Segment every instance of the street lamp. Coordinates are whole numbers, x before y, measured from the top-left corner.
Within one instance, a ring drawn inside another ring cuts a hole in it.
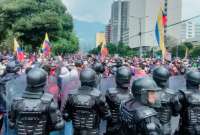
[[[130,16],[131,18],[135,18],[139,20],[139,22],[140,30],[138,34],[140,37],[140,58],[144,57],[143,56],[143,52],[142,39],[142,19],[145,19],[149,17],[150,16],[140,17],[134,16]]]

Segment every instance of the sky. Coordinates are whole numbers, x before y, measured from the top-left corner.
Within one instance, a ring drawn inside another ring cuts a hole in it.
[[[91,22],[99,22],[105,24],[107,24],[110,17],[111,12],[111,8],[112,2],[115,0],[62,0],[65,5],[67,6],[68,10],[72,15],[74,18],[79,20]],[[182,18],[185,19],[189,18],[196,15],[200,14],[200,0],[182,0],[183,5],[182,14]]]

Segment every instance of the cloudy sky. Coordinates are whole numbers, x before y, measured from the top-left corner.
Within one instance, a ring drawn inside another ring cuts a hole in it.
[[[114,0],[62,0],[65,4],[70,12],[73,16],[73,17],[77,19],[86,21],[91,22],[100,22],[106,24],[108,21],[110,17],[111,9],[111,5]],[[183,2],[183,19],[189,18],[193,16],[198,15],[200,14],[200,0],[182,0]]]

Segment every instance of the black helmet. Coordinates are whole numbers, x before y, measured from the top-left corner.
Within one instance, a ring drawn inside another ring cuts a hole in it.
[[[82,60],[79,60],[75,61],[75,66],[77,67],[81,67],[83,65],[83,61]]]
[[[156,81],[157,85],[163,88],[166,86],[166,82],[167,82],[170,76],[170,73],[169,72],[165,67],[161,66],[162,67],[157,67],[157,68],[153,70],[153,79]]]
[[[9,62],[6,67],[6,72],[11,73],[15,73],[19,71],[20,69],[20,64],[18,64],[14,61],[10,62]]]
[[[105,69],[103,65],[103,64],[97,62],[97,63],[94,64],[93,68],[96,72],[97,73],[104,73]]]
[[[80,74],[80,79],[82,87],[83,86],[91,86],[92,87],[96,85],[96,73],[93,69],[89,68],[85,68],[87,69],[83,69]]]
[[[116,59],[115,63],[116,61],[116,67],[118,67],[118,68],[122,66],[123,64],[122,60],[120,58]]]
[[[30,70],[27,75],[27,84],[29,89],[27,90],[32,90],[40,88],[42,88],[46,85],[47,75],[47,74],[43,69],[39,68],[34,68]]]
[[[118,86],[124,88],[128,88],[130,85],[131,76],[131,72],[129,68],[124,66],[123,66],[119,68],[118,67],[116,74],[116,82]]]
[[[131,89],[133,94],[137,100],[138,99],[141,102],[146,105],[149,105],[148,100],[148,92],[151,91],[157,92],[161,90],[157,85],[153,79],[149,77],[144,77],[146,78],[140,78],[134,81],[132,85],[132,89]]]
[[[192,88],[196,88],[194,87],[198,88],[200,84],[200,72],[192,70],[193,71],[189,71],[186,75],[186,80],[188,89],[189,88],[191,87]]]

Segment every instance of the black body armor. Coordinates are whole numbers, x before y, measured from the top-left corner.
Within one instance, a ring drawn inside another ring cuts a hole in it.
[[[94,88],[85,86],[82,86],[79,90],[75,90],[70,93],[69,94],[63,110],[63,116],[65,120],[72,120],[73,125],[74,129],[74,135],[98,135],[99,133],[99,128],[100,120],[101,118],[105,119],[110,116],[110,114],[108,110],[108,107],[100,91]]]
[[[1,113],[5,113],[6,111],[6,101],[7,103],[6,99],[7,101],[6,96],[6,86],[7,82],[8,82],[13,79],[17,78],[19,76],[15,73],[8,73],[6,74],[2,77],[0,79],[0,111]]]
[[[157,118],[157,112],[153,109],[147,106],[145,106],[138,102],[133,99],[132,99],[121,105],[120,110],[121,128],[120,135],[162,135],[161,126],[159,121]]]
[[[154,109],[158,112],[158,117],[162,126],[163,132],[164,135],[171,135],[172,131],[171,126],[171,118],[172,116],[176,116],[177,115],[173,112],[172,99],[175,94],[175,92],[173,90],[169,89],[165,89],[160,92],[161,107],[157,108]]]
[[[53,103],[53,96],[49,94],[45,94],[41,96],[37,95],[33,98],[33,95],[25,94],[24,94],[22,98],[15,99],[13,105],[12,103],[11,110],[9,115],[10,121],[10,127],[12,128],[16,127],[16,131],[17,135],[48,135],[50,131],[62,129],[64,125],[60,111],[59,112],[58,107],[54,101]]]
[[[181,90],[174,96],[173,101],[174,109],[177,114],[180,114],[179,129],[178,134],[183,135],[200,135],[200,92],[199,88],[200,80],[200,73],[197,71],[191,71],[186,74],[187,90]]]
[[[106,102],[108,103],[111,113],[111,119],[108,120],[107,125],[107,135],[114,135],[118,133],[120,128],[119,117],[119,108],[121,103],[126,101],[132,98],[132,95],[128,89],[125,90],[120,88],[111,88],[107,91],[106,96]]]
[[[48,135],[50,131],[63,129],[62,128],[64,127],[64,122],[62,118],[61,112],[58,110],[58,106],[57,105],[54,101],[53,99],[53,95],[45,93],[44,92],[44,88],[46,80],[47,75],[45,71],[39,68],[35,68],[31,70],[30,70],[27,75],[27,86],[26,90],[22,96],[21,98],[15,98],[11,105],[11,109],[9,111],[9,124],[11,128],[15,128],[16,130],[17,135]]]

